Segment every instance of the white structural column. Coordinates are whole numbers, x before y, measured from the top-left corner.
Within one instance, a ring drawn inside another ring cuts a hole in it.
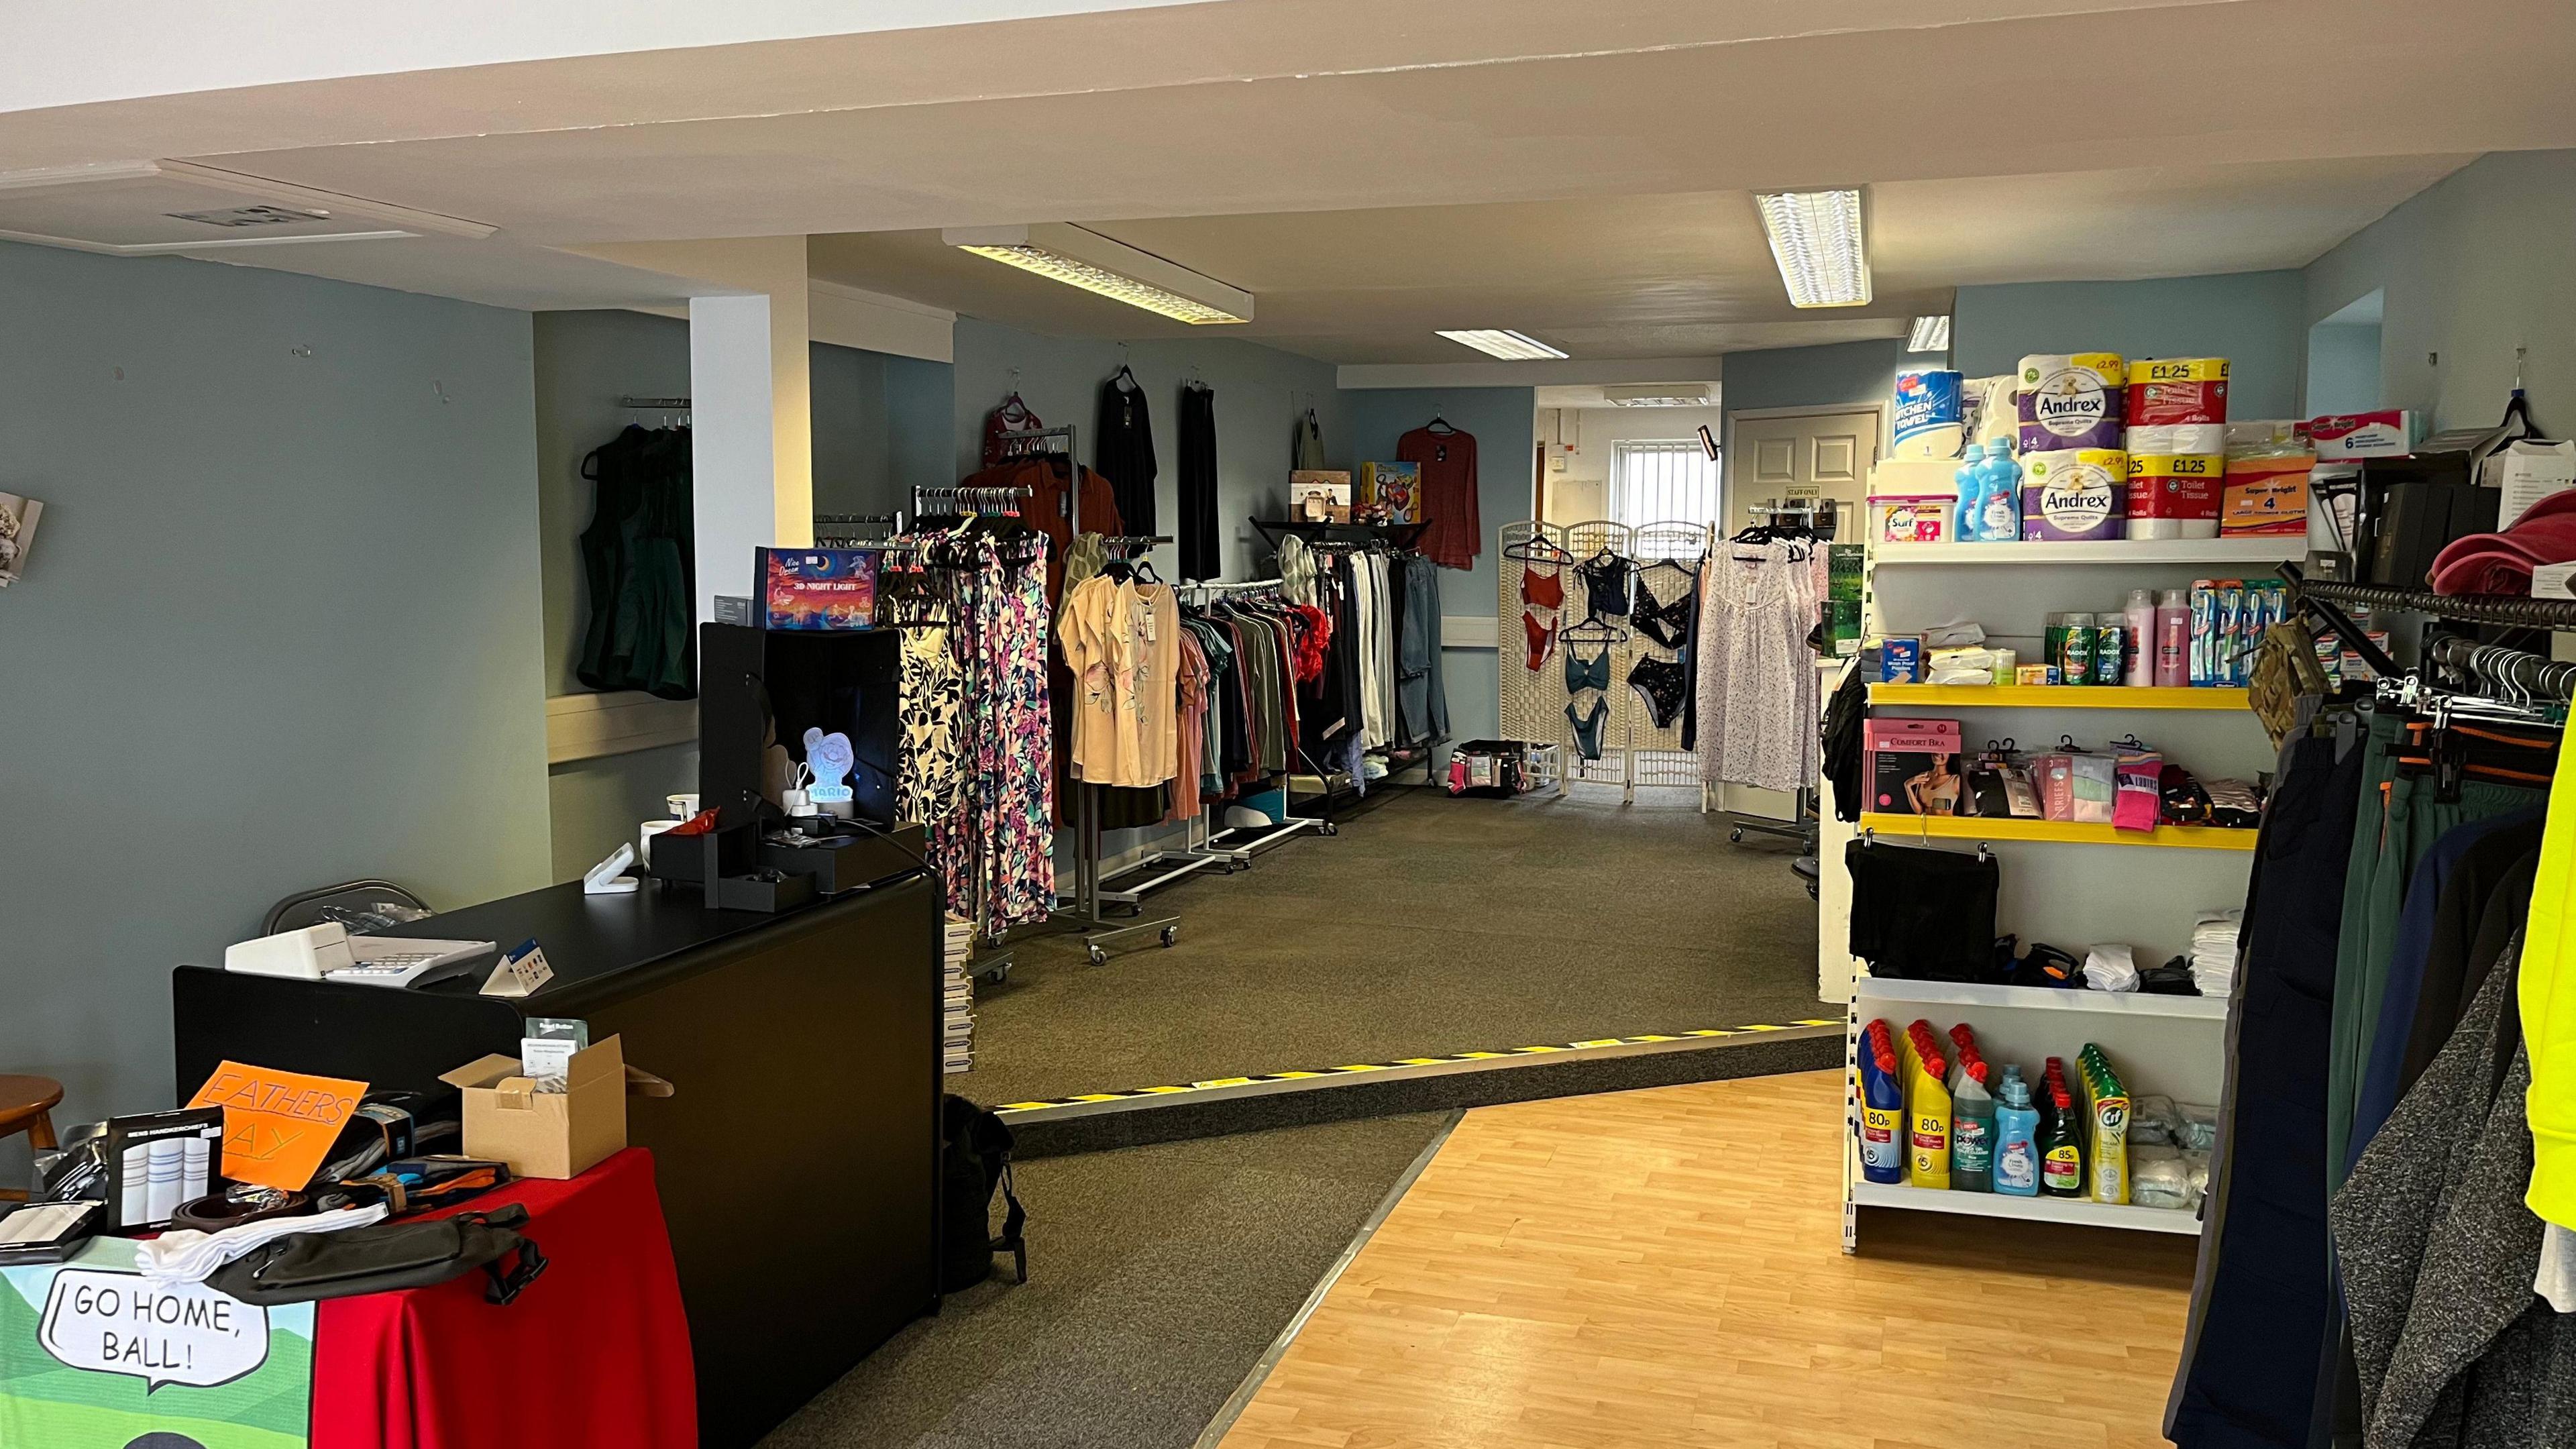
[[[810,397],[804,292],[799,287],[793,295],[696,296],[689,306],[696,560],[697,618],[713,619],[715,595],[751,596],[753,550],[759,546],[809,544],[812,524]]]
[[[812,495],[809,284],[805,236],[608,244],[576,249],[585,254],[688,279],[693,437],[696,618],[710,621],[716,595],[750,595],[752,549],[767,545],[803,546],[812,542]]]

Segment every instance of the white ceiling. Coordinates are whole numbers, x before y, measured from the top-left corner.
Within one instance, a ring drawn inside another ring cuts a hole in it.
[[[1227,332],[1339,363],[1461,362],[1477,355],[1432,334],[1438,329],[1510,326],[1583,358],[1670,357],[1901,335],[1912,315],[1948,310],[1953,286],[1998,281],[2131,278],[2300,266],[2469,158],[2449,155],[2147,169],[1873,185],[1869,213],[1876,301],[1858,312],[1802,313],[1788,304],[1746,191],[1090,223],[1098,231],[1257,294],[1257,319]],[[811,250],[816,275],[1063,336],[1175,336],[1189,329],[943,246],[934,230],[817,236]]]
[[[1516,326],[1588,357],[1670,356],[1869,335],[1968,282],[2183,274],[2301,264],[2479,151],[2576,145],[2576,113],[2556,100],[2576,50],[2563,0],[1620,0],[1570,9],[1550,0],[1230,0],[1109,10],[1035,0],[971,13],[1082,10],[970,25],[815,35],[814,7],[763,1],[747,42],[569,56],[565,34],[453,53],[543,57],[0,110],[0,167],[80,165],[167,156],[492,225],[491,240],[297,245],[227,258],[521,305],[667,302],[703,286],[592,266],[552,249],[608,242],[815,233],[818,276],[1067,334],[1157,336],[1157,320],[936,247],[937,226],[1076,220],[1260,294],[1259,320],[1244,335],[1340,362],[1441,361],[1458,355],[1432,326]],[[1796,315],[1785,307],[1745,196],[1752,188],[1868,184],[1879,301],[1864,317]],[[327,71],[332,47],[319,43],[256,77]],[[41,88],[50,98],[121,94],[113,79]],[[71,43],[56,25],[34,59]]]

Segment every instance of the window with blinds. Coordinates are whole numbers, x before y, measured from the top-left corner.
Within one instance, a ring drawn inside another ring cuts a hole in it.
[[[1697,439],[1621,441],[1614,443],[1608,502],[1611,520],[1632,527],[1661,520],[1713,524],[1720,520],[1720,468]]]

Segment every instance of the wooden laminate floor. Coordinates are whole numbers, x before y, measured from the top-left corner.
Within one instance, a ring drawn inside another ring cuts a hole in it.
[[[1332,1289],[1223,1441],[1223,1449],[1609,1449],[1613,1446],[1795,1446],[1799,1449],[2143,1449],[2163,1444],[2158,1425],[2182,1337],[2195,1243],[2190,1238],[1880,1210],[1865,1213],[1857,1258],[1840,1251],[1840,1077],[1828,1071],[1475,1109]]]

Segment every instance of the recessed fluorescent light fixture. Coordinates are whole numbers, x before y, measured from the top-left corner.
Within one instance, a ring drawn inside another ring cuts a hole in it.
[[[1907,351],[1912,352],[1947,352],[1951,342],[1952,317],[1945,315],[1921,316],[1914,319],[1910,330]]]
[[[944,244],[1164,316],[1193,325],[1242,323],[1253,319],[1254,295],[1088,229],[1068,224],[1049,223],[1023,226],[946,229],[941,233]]]
[[[1570,354],[1516,331],[1501,329],[1472,329],[1468,330],[1439,330],[1437,335],[1498,358],[1514,360],[1564,359]]]
[[[1758,194],[1758,210],[1793,306],[1808,308],[1864,305],[1872,301],[1871,280],[1864,250],[1860,191],[1847,190]]]

